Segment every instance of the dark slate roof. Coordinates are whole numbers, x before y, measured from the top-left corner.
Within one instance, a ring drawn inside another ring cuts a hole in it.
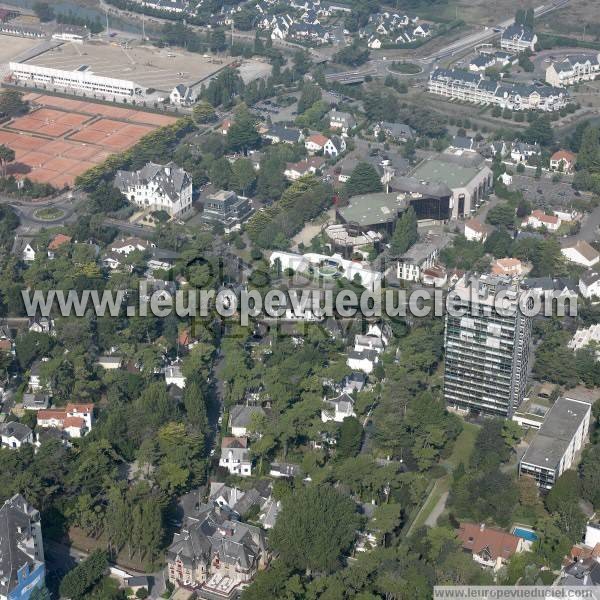
[[[28,437],[32,434],[32,430],[26,425],[18,422],[9,422],[0,424],[0,434],[4,436],[13,437],[22,442]]]
[[[534,38],[534,34],[532,30],[525,26],[517,23],[513,23],[512,25],[506,28],[502,34],[502,40],[518,40],[526,42],[532,42]]]
[[[0,576],[0,582],[5,578],[8,582],[4,585],[0,583],[0,595],[7,596],[18,582],[17,576],[18,570],[28,563],[32,569],[36,563],[31,557],[21,549],[21,542],[26,540],[30,537],[31,521],[39,519],[39,514],[29,506],[23,496],[17,494],[3,504],[0,508]]]
[[[125,192],[131,187],[139,185],[145,186],[152,181],[156,182],[166,196],[173,201],[177,201],[184,188],[191,184],[191,179],[188,173],[172,162],[165,165],[161,165],[150,162],[138,171],[132,172],[118,170],[115,179],[115,186],[123,192]]]

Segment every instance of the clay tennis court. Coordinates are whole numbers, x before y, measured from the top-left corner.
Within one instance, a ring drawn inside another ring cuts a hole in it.
[[[137,143],[144,136],[160,127],[175,123],[175,117],[143,112],[137,110],[39,94],[28,94],[24,97],[33,107],[30,113],[3,124],[0,128],[0,143],[15,150],[15,161],[9,165],[9,172],[19,178],[26,177],[38,183],[48,183],[59,189],[68,186],[72,187],[77,176],[103,161],[112,154],[126,150]]]

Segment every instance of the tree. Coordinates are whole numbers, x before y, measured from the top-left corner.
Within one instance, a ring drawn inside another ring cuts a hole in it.
[[[47,2],[36,2],[33,8],[36,15],[39,18],[41,22],[48,22],[54,20],[55,17],[54,10]]]
[[[302,92],[300,98],[298,102],[297,109],[298,114],[303,114],[307,109],[311,107],[322,98],[321,88],[317,85],[305,83],[302,87]]]
[[[490,209],[485,220],[490,224],[496,226],[503,227],[507,229],[514,229],[515,214],[515,210],[509,203],[502,203]]]
[[[194,121],[200,124],[204,124],[214,120],[215,116],[215,112],[213,107],[207,102],[203,100],[201,100],[194,105],[192,113]]]
[[[350,45],[346,46],[340,50],[333,56],[333,60],[336,62],[355,67],[364,64],[369,58],[369,48],[362,48],[359,44],[357,39]]]
[[[75,600],[85,597],[86,593],[99,581],[108,565],[108,558],[106,552],[102,550],[95,550],[83,561],[65,575],[60,585],[60,593],[62,597],[66,597]]]
[[[255,117],[251,114],[246,106],[242,105],[236,113],[235,118],[227,134],[227,140],[229,148],[233,150],[246,152],[250,148],[256,147],[260,141],[260,137],[257,130]]]
[[[257,180],[256,172],[252,163],[249,159],[239,159],[232,165],[232,170],[231,185],[234,191],[245,196],[251,195]]]
[[[348,196],[352,196],[372,193],[377,192],[381,192],[383,188],[381,183],[381,179],[374,166],[365,162],[360,162],[353,170],[345,186]]]
[[[18,115],[26,111],[29,106],[22,99],[22,94],[15,90],[7,89],[0,92],[0,113],[10,117]]]
[[[225,32],[221,29],[215,29],[210,32],[209,37],[210,48],[212,52],[221,52],[227,48]]]
[[[511,255],[513,242],[512,238],[505,229],[497,229],[488,236],[484,244],[485,252],[491,254],[497,258],[506,257]]]
[[[12,149],[5,145],[0,145],[0,167],[2,172],[2,176],[6,178],[7,172],[7,164],[15,160],[15,153]]]
[[[403,214],[397,222],[391,241],[391,249],[394,254],[398,256],[404,254],[418,239],[417,219],[416,214],[413,208],[409,207]]]
[[[600,507],[600,444],[594,444],[585,451],[583,455],[580,467],[581,475],[581,482],[582,494],[585,499],[592,503],[595,508]]]
[[[341,458],[350,458],[356,456],[360,450],[363,430],[359,421],[354,417],[346,417],[341,425],[337,447],[337,455]]]
[[[523,137],[525,141],[531,144],[539,144],[542,146],[547,147],[551,146],[554,140],[554,134],[550,120],[547,116],[536,116],[535,120],[531,122],[528,128],[523,133]]]
[[[282,509],[270,537],[273,548],[280,553],[281,560],[293,567],[305,570],[309,572],[313,570],[330,572],[339,566],[341,557],[350,547],[359,523],[355,505],[351,500],[328,485],[314,485],[296,490],[292,495],[282,500]]]

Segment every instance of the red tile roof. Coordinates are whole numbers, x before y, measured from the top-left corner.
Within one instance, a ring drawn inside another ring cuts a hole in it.
[[[54,250],[67,243],[71,243],[72,237],[67,235],[61,234],[57,234],[51,241],[48,246],[48,250]]]
[[[328,141],[329,141],[327,137],[321,134],[313,134],[308,137],[307,140],[322,147],[324,147]]]
[[[509,559],[518,549],[519,539],[518,537],[507,532],[475,523],[461,523],[458,533],[458,537],[462,543],[463,549],[478,555],[487,549],[493,561],[500,557],[505,560]]]
[[[552,155],[551,160],[554,161],[558,161],[563,160],[569,163],[573,164],[576,159],[576,155],[569,151],[565,150],[559,150]]]

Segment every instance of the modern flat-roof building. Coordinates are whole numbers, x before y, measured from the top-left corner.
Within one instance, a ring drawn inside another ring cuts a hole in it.
[[[85,64],[73,71],[39,66],[33,64],[10,62],[9,66],[12,80],[19,84],[31,86],[44,86],[48,89],[56,88],[68,92],[97,94],[108,99],[115,97],[131,97],[143,94],[144,89],[132,81],[94,75]]]
[[[249,200],[244,197],[238,197],[236,193],[232,191],[221,190],[205,198],[203,214],[201,216],[201,220],[208,223],[222,223],[226,229],[230,229],[240,224],[251,214],[252,210]]]
[[[572,467],[577,453],[584,445],[588,435],[591,412],[591,404],[587,402],[568,398],[558,398],[548,412],[544,421],[536,436],[522,458],[519,464],[519,475],[533,477],[540,488],[551,489],[560,475]]]
[[[450,244],[452,238],[448,234],[428,232],[398,259],[397,274],[398,279],[417,282],[421,280],[423,271],[435,266],[441,250],[445,247]]]
[[[445,351],[444,398],[449,407],[460,411],[511,418],[514,411],[523,401],[529,366],[531,327],[531,319],[518,310],[518,304],[523,292],[519,284],[510,278],[490,275],[472,276],[467,274],[457,282],[453,290],[453,307],[464,312],[464,317],[447,313],[445,327]],[[495,295],[502,291],[504,297],[500,300]]]
[[[455,219],[465,216],[469,216],[488,194],[493,184],[493,173],[478,154],[461,156],[445,155],[430,158],[422,162],[412,173],[412,178],[417,181],[432,184],[442,184],[451,191],[450,204],[450,218]]]

